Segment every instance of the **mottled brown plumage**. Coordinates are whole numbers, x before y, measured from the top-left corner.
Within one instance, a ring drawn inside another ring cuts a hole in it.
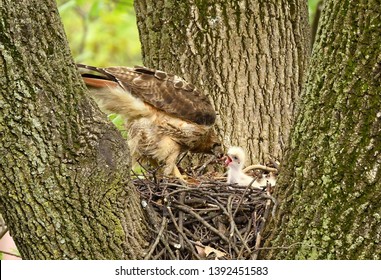
[[[83,78],[100,78],[99,74],[103,74],[105,79],[116,82],[119,86],[145,102],[162,111],[173,116],[202,125],[213,125],[215,121],[216,115],[214,110],[207,97],[199,92],[193,85],[188,83],[180,77],[161,71],[151,69],[139,66],[133,68],[120,66],[116,67],[99,68],[80,64],[78,64],[79,67],[98,72],[98,75],[89,74],[83,74]]]
[[[145,160],[156,164],[165,163],[164,174],[168,175],[172,174],[181,177],[175,164],[178,156],[181,152],[188,151],[192,152],[222,154],[221,145],[217,137],[212,129],[216,116],[214,109],[206,96],[200,92],[191,84],[177,76],[143,67],[114,67],[100,68],[78,64],[84,81],[99,104],[106,111],[121,114],[126,118],[126,125],[129,135],[128,141],[134,160]]]

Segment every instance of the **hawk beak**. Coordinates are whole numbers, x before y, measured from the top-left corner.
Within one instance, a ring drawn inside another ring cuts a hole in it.
[[[225,165],[228,166],[232,161],[232,160],[228,155],[225,160]]]

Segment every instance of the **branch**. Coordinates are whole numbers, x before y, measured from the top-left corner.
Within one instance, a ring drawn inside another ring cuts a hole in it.
[[[254,170],[257,169],[265,171],[270,172],[278,173],[278,169],[269,167],[262,165],[256,164],[258,165],[253,165],[247,166],[247,167],[243,169],[244,174],[245,173],[250,170]]]

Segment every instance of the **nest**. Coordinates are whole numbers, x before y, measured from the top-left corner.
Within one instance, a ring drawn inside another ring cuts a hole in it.
[[[195,259],[257,259],[260,248],[263,242],[262,233],[267,220],[276,207],[276,201],[271,195],[271,185],[266,186],[262,189],[254,189],[250,187],[242,187],[226,183],[226,178],[208,175],[187,178],[187,184],[181,183],[175,179],[158,179],[153,173],[142,178],[134,179],[134,183],[141,195],[142,205],[146,212],[152,234],[152,242],[144,259],[186,260]]]

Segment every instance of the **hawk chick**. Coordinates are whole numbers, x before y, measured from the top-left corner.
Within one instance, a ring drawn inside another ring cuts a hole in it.
[[[245,174],[243,171],[243,169],[245,161],[245,154],[244,150],[240,147],[239,147],[234,146],[229,148],[225,162],[225,163],[228,168],[228,172],[227,183],[233,184],[235,183],[239,185],[240,186],[247,186],[253,182],[254,178]]]

